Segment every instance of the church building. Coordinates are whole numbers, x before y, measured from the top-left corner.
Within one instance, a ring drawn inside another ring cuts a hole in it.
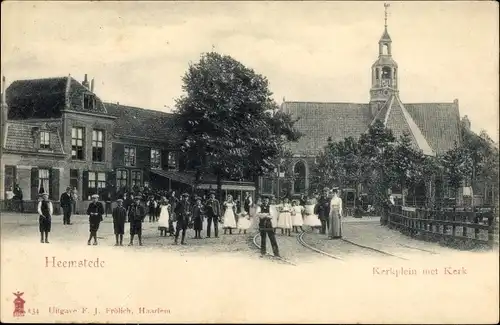
[[[399,88],[398,65],[393,56],[392,40],[388,32],[386,11],[384,30],[378,44],[378,56],[371,67],[371,87],[369,91],[369,102],[363,103],[283,101],[280,109],[298,119],[296,127],[303,135],[298,142],[289,144],[294,157],[283,161],[279,175],[273,178],[263,178],[260,182],[260,189],[263,194],[278,194],[283,195],[284,190],[293,195],[298,195],[312,191],[310,185],[316,157],[324,148],[329,138],[335,142],[340,141],[347,137],[357,138],[362,134],[367,131],[369,126],[378,120],[393,131],[395,137],[398,138],[405,133],[409,134],[414,148],[421,150],[426,155],[433,156],[440,155],[453,148],[455,142],[460,143],[460,125],[459,104],[457,99],[442,103],[406,103],[400,98]]]

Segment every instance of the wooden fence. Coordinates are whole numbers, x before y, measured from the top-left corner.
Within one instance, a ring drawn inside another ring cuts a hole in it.
[[[498,228],[498,210],[493,208],[475,211],[470,211],[453,209],[441,210],[433,210],[409,207],[395,206],[390,209],[386,219],[382,223],[386,224],[391,228],[396,228],[409,235],[414,236],[419,236],[429,240],[439,240],[449,244],[470,246],[469,244],[487,245],[491,247],[495,244],[495,235],[498,236],[497,232]]]

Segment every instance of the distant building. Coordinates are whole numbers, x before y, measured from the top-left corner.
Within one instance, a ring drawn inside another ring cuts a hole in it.
[[[405,132],[410,135],[413,146],[427,155],[433,156],[442,154],[453,147],[455,142],[460,143],[460,124],[459,105],[457,99],[447,103],[404,103],[400,98],[399,89],[398,66],[392,55],[392,41],[385,24],[382,36],[379,41],[378,57],[371,67],[371,80],[370,99],[368,103],[312,102],[282,101],[281,110],[299,119],[296,125],[299,131],[303,133],[303,137],[296,143],[291,143],[290,148],[294,157],[286,160],[280,169],[284,172],[284,179],[295,178],[287,185],[279,185],[280,189],[287,187],[290,195],[296,195],[308,192],[317,154],[324,148],[329,138],[334,142],[342,140],[347,137],[357,138],[367,130],[369,126],[377,120],[383,121],[384,125],[392,130],[397,139]],[[260,184],[261,192],[265,194],[277,194],[278,177],[261,179]]]

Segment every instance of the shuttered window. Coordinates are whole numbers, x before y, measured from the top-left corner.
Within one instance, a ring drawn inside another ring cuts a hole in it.
[[[38,172],[38,193],[46,193],[50,195],[50,176],[49,169],[39,169]]]

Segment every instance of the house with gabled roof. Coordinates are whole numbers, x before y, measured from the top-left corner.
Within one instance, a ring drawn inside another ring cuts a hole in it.
[[[4,200],[7,190],[17,184],[22,188],[24,201],[30,201],[26,209],[33,210],[40,191],[46,192],[53,201],[57,201],[68,186],[77,189],[81,211],[92,194],[107,195],[114,199],[124,191],[149,186],[167,190],[190,191],[195,187],[204,190],[217,187],[215,178],[208,176],[197,182],[193,168],[180,152],[181,136],[175,114],[106,102],[100,99],[94,91],[94,80],[88,81],[86,74],[82,83],[70,76],[14,81],[5,89],[5,77],[2,81],[2,112],[0,156],[0,200]],[[221,185],[223,190],[236,196],[248,192],[253,193],[256,189],[255,182],[245,182],[224,180]]]
[[[452,148],[456,143],[460,143],[460,120],[458,99],[443,103],[404,103],[400,96],[399,89],[398,66],[392,55],[392,40],[389,34],[386,21],[383,33],[378,43],[378,57],[371,67],[371,87],[369,91],[369,102],[362,103],[288,101],[284,99],[280,109],[298,120],[295,126],[303,135],[299,141],[288,146],[294,156],[284,162],[280,169],[285,172],[280,176],[286,179],[292,179],[291,184],[278,186],[280,177],[262,178],[260,182],[261,192],[265,194],[277,194],[278,188],[282,196],[284,187],[292,195],[302,194],[310,191],[310,183],[315,163],[315,157],[323,150],[329,138],[335,142],[348,137],[358,138],[362,134],[367,131],[370,125],[379,120],[388,128],[392,130],[397,139],[406,132],[410,137],[412,146],[427,155],[432,156],[440,155]]]

